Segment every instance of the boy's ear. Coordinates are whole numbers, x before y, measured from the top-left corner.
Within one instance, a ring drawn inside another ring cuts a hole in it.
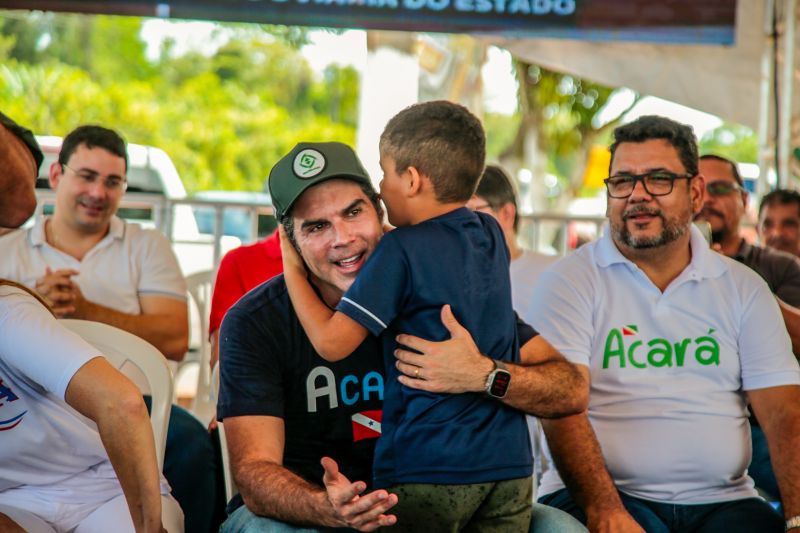
[[[422,174],[420,174],[417,168],[410,165],[406,171],[408,176],[406,192],[407,196],[411,197],[417,195],[422,190],[424,177]]]

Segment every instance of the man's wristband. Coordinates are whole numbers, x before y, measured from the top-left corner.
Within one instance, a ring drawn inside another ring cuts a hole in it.
[[[785,525],[785,531],[788,531],[794,529],[800,528],[800,515],[796,515],[786,520]]]

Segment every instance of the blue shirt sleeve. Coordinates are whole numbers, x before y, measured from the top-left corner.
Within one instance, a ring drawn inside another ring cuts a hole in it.
[[[374,335],[380,335],[398,315],[404,307],[411,290],[411,281],[407,258],[396,235],[394,230],[383,237],[352,285],[342,298],[336,309],[345,314],[363,326]]]
[[[520,316],[515,312],[516,323],[519,342],[520,347],[527,343],[530,340],[539,335],[537,331],[530,325],[520,318]]]
[[[280,361],[280,354],[288,352],[287,342],[279,338],[280,334],[264,320],[258,320],[234,306],[225,316],[220,331],[220,388],[217,409],[217,416],[220,421],[227,417],[244,416],[267,416],[284,417],[284,384],[283,371]]]

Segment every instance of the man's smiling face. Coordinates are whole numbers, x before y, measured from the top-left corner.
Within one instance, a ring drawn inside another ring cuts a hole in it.
[[[346,179],[332,179],[307,189],[293,206],[291,214],[294,224],[294,238],[315,284],[328,302],[336,294],[336,300],[347,290],[382,236],[382,227],[379,215],[369,198],[356,182]]]
[[[608,198],[607,211],[613,239],[620,249],[625,250],[656,248],[666,245],[686,235],[694,213],[698,210],[702,199],[702,180],[675,179],[672,190],[668,195],[656,196],[649,193],[642,182],[636,182],[632,193],[626,198]],[[641,142],[626,142],[619,145],[612,161],[610,176],[646,174],[650,172],[665,171],[677,175],[685,175],[686,171],[675,148],[663,139],[654,139]]]

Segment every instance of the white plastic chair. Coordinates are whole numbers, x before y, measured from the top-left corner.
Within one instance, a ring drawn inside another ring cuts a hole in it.
[[[150,417],[154,436],[159,471],[163,471],[164,456],[173,390],[172,375],[161,352],[150,343],[124,330],[99,322],[74,319],[61,319],[60,323],[83,338],[87,342],[97,348],[109,361],[125,375],[127,366],[131,365],[144,375],[148,382],[152,401]]]
[[[216,414],[216,402],[210,397],[211,383],[211,371],[210,366],[211,348],[208,336],[208,329],[214,278],[214,271],[206,270],[191,275],[186,278],[187,287],[194,306],[192,313],[197,315],[198,321],[200,343],[197,357],[183,362],[179,365],[175,378],[176,384],[180,383],[185,371],[197,364],[197,381],[193,399],[188,409],[206,426]]]
[[[222,460],[223,471],[225,490],[226,502],[230,501],[233,496],[239,492],[233,479],[230,462],[228,447],[223,423],[218,420],[218,430]],[[211,397],[215,405],[218,397],[220,378],[218,361],[214,366],[211,377]]]

